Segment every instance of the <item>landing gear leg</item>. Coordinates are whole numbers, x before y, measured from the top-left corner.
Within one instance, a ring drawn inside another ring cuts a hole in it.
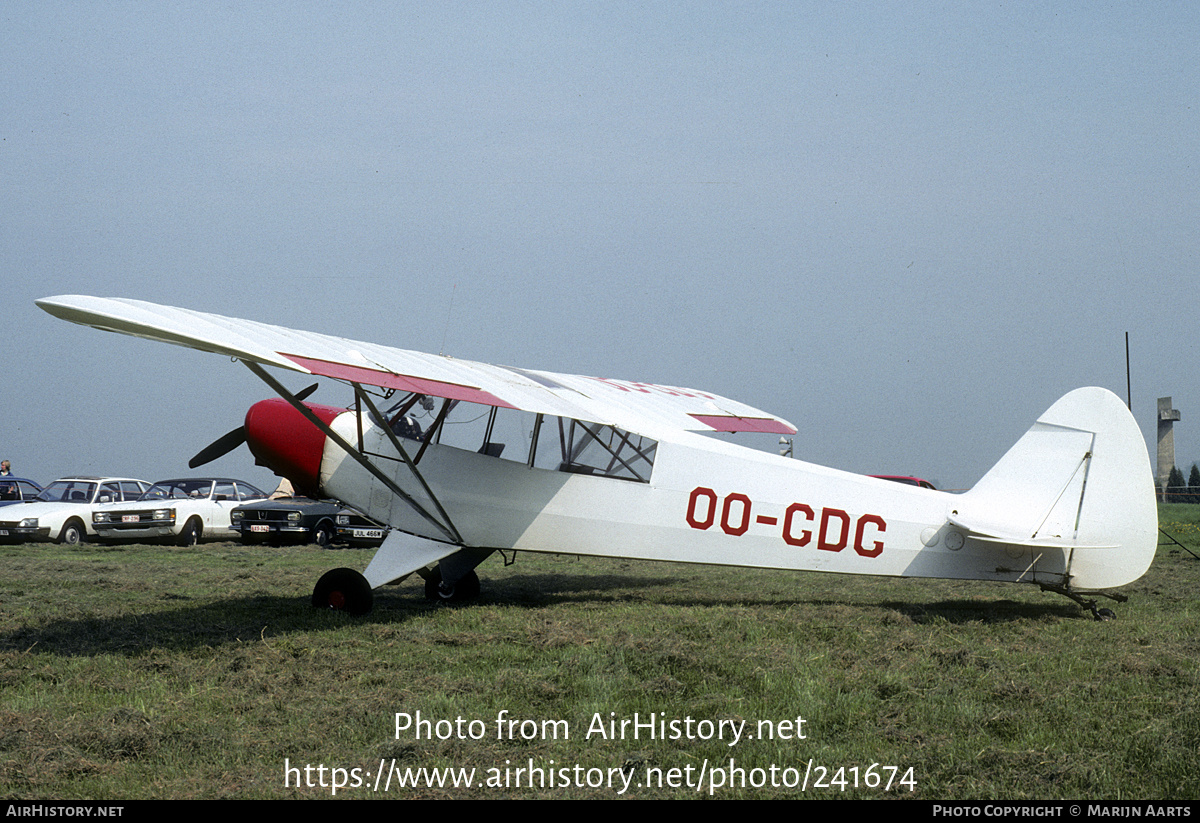
[[[1072,600],[1082,608],[1089,610],[1096,621],[1102,621],[1116,620],[1116,613],[1110,608],[1098,608],[1097,600],[1093,598],[1087,598],[1065,586],[1060,586],[1044,584],[1039,584],[1042,590],[1060,594]],[[1108,598],[1116,602],[1124,602],[1128,601],[1128,596],[1119,593],[1095,592],[1095,595]]]

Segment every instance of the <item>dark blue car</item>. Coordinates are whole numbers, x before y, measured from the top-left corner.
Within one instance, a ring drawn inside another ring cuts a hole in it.
[[[40,485],[31,480],[12,476],[0,476],[0,506],[5,506],[16,503],[33,500],[42,489]]]

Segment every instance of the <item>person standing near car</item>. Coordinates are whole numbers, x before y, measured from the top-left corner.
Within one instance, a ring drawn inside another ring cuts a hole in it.
[[[0,476],[11,476],[11,470],[10,461],[6,460],[2,460],[0,463]]]

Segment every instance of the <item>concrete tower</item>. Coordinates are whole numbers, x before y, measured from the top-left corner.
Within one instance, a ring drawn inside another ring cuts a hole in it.
[[[1157,400],[1158,417],[1157,434],[1158,438],[1157,459],[1157,483],[1160,490],[1166,487],[1171,469],[1175,466],[1175,451],[1173,435],[1173,423],[1180,420],[1180,412],[1172,408],[1172,397],[1162,397]]]

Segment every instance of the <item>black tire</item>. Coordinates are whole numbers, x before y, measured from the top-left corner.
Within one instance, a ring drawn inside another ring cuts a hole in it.
[[[82,522],[74,518],[67,521],[59,535],[58,543],[66,545],[78,545],[84,542],[86,538],[86,531]]]
[[[197,545],[200,541],[203,533],[203,526],[198,518],[192,517],[186,524],[179,537],[178,542],[180,546],[188,547]]]
[[[315,526],[310,534],[310,542],[322,548],[331,548],[335,535],[334,529],[328,521],[324,521]]]
[[[325,573],[319,580],[314,589],[312,597],[312,606],[316,608],[344,611],[352,615],[361,615],[370,612],[373,604],[373,592],[365,577],[357,571],[347,568],[338,568]]]
[[[445,602],[462,603],[476,599],[480,593],[480,581],[475,571],[471,570],[452,586],[443,585],[440,568],[435,568],[425,581],[425,595],[428,600],[436,602]]]

